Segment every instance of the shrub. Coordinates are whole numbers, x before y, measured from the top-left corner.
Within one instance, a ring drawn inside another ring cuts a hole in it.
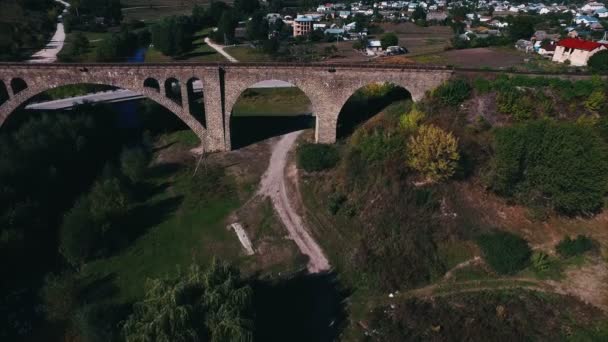
[[[75,205],[65,216],[60,229],[60,252],[69,263],[74,266],[78,266],[95,254],[98,246],[98,242],[102,235],[99,229],[91,215],[89,202],[86,198],[78,201]]]
[[[40,294],[43,301],[43,306],[47,319],[52,322],[58,322],[63,323],[68,321],[71,317],[78,304],[79,289],[73,274],[69,273],[65,273],[60,275],[50,274],[45,277],[45,281]]]
[[[400,116],[400,127],[407,131],[413,131],[417,129],[420,123],[426,116],[426,114],[420,110],[415,106],[413,106],[409,113],[406,113]]]
[[[121,154],[120,159],[121,170],[123,174],[129,178],[132,182],[136,182],[141,180],[150,161],[150,156],[143,148],[139,147],[129,148],[123,150]]]
[[[332,168],[336,165],[339,160],[339,154],[335,146],[331,145],[305,143],[299,146],[297,150],[297,158],[298,166],[308,172],[320,171]]]
[[[535,252],[534,254],[533,252],[531,259],[533,268],[538,272],[543,272],[548,270],[550,266],[550,263],[548,255],[542,252]]]
[[[450,133],[444,131],[440,128],[430,125],[422,125],[419,130],[416,136],[411,137],[408,146],[408,165],[419,172],[425,177],[427,181],[434,183],[444,180],[452,176],[456,169],[459,158],[457,139]]]
[[[394,46],[398,45],[398,37],[393,33],[388,32],[390,33],[386,33],[380,38],[382,48],[385,49],[390,46]]]
[[[434,92],[433,96],[442,104],[446,106],[454,106],[459,104],[465,100],[470,96],[471,92],[471,87],[467,81],[460,79],[448,81],[437,88]]]
[[[584,103],[585,106],[589,111],[596,112],[601,109],[606,100],[606,98],[605,94],[603,90],[596,90],[592,92]]]
[[[608,71],[608,50],[603,50],[605,51],[600,51],[592,55],[589,59],[587,64],[590,69],[595,72],[604,72]]]
[[[482,235],[477,238],[477,243],[481,249],[485,260],[495,271],[501,274],[513,274],[521,270],[526,267],[531,255],[531,250],[527,242],[519,236],[506,232],[496,232]]]
[[[491,186],[497,193],[527,200],[529,205],[545,205],[563,214],[572,215],[593,213],[602,207],[604,196],[608,187],[608,156],[606,143],[594,132],[594,128],[570,123],[557,123],[549,121],[533,121],[524,124],[498,129],[495,135],[495,151],[492,163]]]
[[[568,236],[561,240],[556,246],[556,250],[560,256],[565,258],[574,256],[579,255],[591,250],[593,247],[593,241],[589,238],[583,235],[579,235],[574,239],[572,239]]]

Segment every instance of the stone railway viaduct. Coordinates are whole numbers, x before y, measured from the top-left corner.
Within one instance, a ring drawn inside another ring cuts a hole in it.
[[[0,87],[6,87],[6,99],[0,99],[0,126],[13,111],[37,94],[56,87],[73,84],[104,84],[137,92],[167,108],[187,124],[201,140],[204,152],[231,150],[230,131],[230,117],[232,109],[242,92],[258,82],[269,80],[279,80],[291,83],[303,91],[309,97],[316,120],[316,141],[320,143],[334,143],[336,139],[338,116],[344,104],[355,91],[366,85],[378,82],[390,82],[409,91],[414,101],[420,100],[426,92],[435,88],[450,78],[454,71],[444,67],[382,66],[336,64],[250,64],[244,63],[224,64],[49,64],[0,63]],[[200,79],[203,85],[205,118],[195,118],[189,107],[192,82]],[[172,98],[170,87],[176,81],[180,83],[181,99]]]

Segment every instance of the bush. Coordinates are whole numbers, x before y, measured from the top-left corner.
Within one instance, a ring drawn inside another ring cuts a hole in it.
[[[496,232],[482,235],[477,238],[477,243],[481,249],[485,260],[497,273],[504,274],[513,274],[521,270],[526,267],[531,255],[531,250],[527,242],[519,236],[505,232]]]
[[[419,172],[425,177],[427,181],[434,183],[447,179],[453,175],[457,167],[457,163],[460,158],[458,151],[458,143],[456,138],[450,133],[444,131],[440,128],[430,125],[422,125],[419,129],[418,134],[412,137],[408,144],[408,165]]]
[[[588,214],[601,209],[608,184],[608,149],[605,142],[595,133],[593,127],[568,123],[557,123],[549,121],[533,121],[527,123],[499,129],[495,135],[495,152],[492,162],[491,187],[499,194],[524,199],[530,205],[540,205],[547,206],[561,213],[569,215]]]
[[[90,213],[90,202],[85,198],[78,201],[72,209],[65,216],[60,229],[60,252],[69,263],[74,266],[79,266],[94,254],[98,246],[98,242],[101,237],[101,233]]]
[[[52,322],[65,323],[70,319],[78,304],[79,289],[73,274],[65,273],[60,275],[50,274],[46,276],[45,281],[40,294],[42,298],[44,311],[47,319]]]
[[[589,111],[596,112],[600,110],[604,104],[606,100],[605,92],[599,89],[592,92],[584,103],[585,106]]]
[[[335,146],[331,145],[305,143],[299,146],[297,150],[297,158],[298,166],[308,172],[320,171],[332,168],[336,165],[339,160],[339,154]]]
[[[434,91],[433,95],[442,105],[449,106],[454,106],[459,104],[468,98],[471,94],[471,87],[467,81],[460,79],[456,80],[452,80],[445,83],[440,86]]]
[[[397,46],[398,44],[398,37],[393,33],[388,32],[390,33],[383,34],[380,40],[382,48],[385,49],[390,46]]]
[[[589,238],[583,235],[579,235],[574,239],[572,239],[568,236],[561,240],[556,246],[556,250],[560,256],[565,258],[583,254],[584,253],[591,250],[593,247],[593,241]]]
[[[588,61],[588,65],[589,69],[595,72],[604,72],[608,71],[608,50],[603,50],[605,51],[600,51],[594,54],[590,57]]]
[[[120,157],[121,170],[123,174],[129,178],[132,182],[136,182],[141,180],[150,161],[150,155],[144,149],[140,147],[134,148],[128,148],[123,150]]]

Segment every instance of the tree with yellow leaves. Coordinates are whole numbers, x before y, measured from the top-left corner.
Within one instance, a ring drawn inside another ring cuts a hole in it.
[[[421,125],[416,135],[412,136],[408,143],[408,166],[419,172],[425,177],[427,182],[434,183],[442,181],[452,176],[456,169],[458,161],[460,157],[458,151],[458,141],[452,134],[432,125]]]

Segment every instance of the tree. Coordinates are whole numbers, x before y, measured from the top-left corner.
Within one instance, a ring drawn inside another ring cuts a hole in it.
[[[134,304],[133,311],[123,326],[123,333],[127,342],[152,341],[164,342],[179,341],[248,341],[252,340],[251,323],[248,313],[251,303],[251,288],[241,284],[238,271],[226,264],[214,260],[209,268],[203,272],[197,265],[192,265],[186,274],[179,274],[173,278],[148,280],[144,300]]]
[[[235,0],[233,4],[235,10],[238,12],[243,14],[248,15],[256,11],[260,8],[260,4],[258,0]]]
[[[425,10],[421,6],[417,6],[412,14],[412,19],[415,21],[422,20],[426,20],[427,14]]]
[[[385,49],[390,46],[394,46],[398,45],[398,38],[394,33],[388,32],[390,33],[385,33],[381,38],[381,45],[383,49]]]
[[[136,182],[142,179],[144,173],[150,161],[150,157],[148,152],[141,147],[136,147],[134,148],[127,148],[122,151],[120,158],[121,170],[123,174],[129,178],[132,182]]]
[[[512,18],[509,23],[509,34],[510,38],[514,41],[520,39],[530,39],[534,32],[534,25],[536,21],[536,17],[532,16],[522,15],[524,16],[517,16]]]
[[[247,35],[248,39],[253,40],[263,40],[268,39],[268,31],[269,27],[264,12],[260,11],[255,13],[247,23]]]
[[[590,70],[596,72],[604,72],[608,71],[608,50],[603,50],[598,52],[597,52],[590,57],[587,64]]]
[[[164,54],[170,56],[177,56],[191,50],[192,46],[192,39],[194,28],[192,22],[189,17],[183,16],[173,16],[164,19],[158,23],[154,24],[151,29],[152,37],[152,42],[156,48],[160,50]]]
[[[513,197],[531,205],[547,207],[567,215],[591,214],[602,208],[608,182],[608,148],[603,140],[597,135],[592,126],[572,123],[560,123],[543,120],[528,122],[510,127],[501,128],[496,131],[490,185],[494,191],[502,195]]]
[[[428,182],[434,183],[445,180],[453,175],[456,169],[458,161],[460,157],[458,151],[458,141],[452,134],[432,125],[422,125],[419,129],[417,135],[411,137],[408,146],[408,165],[422,174]]]
[[[497,232],[480,235],[477,239],[477,242],[483,253],[484,258],[495,271],[501,274],[513,274],[524,268],[529,262],[531,251],[527,241],[516,235],[506,232]]]
[[[238,19],[235,14],[233,10],[224,10],[219,21],[217,30],[214,34],[214,40],[220,43],[227,44],[231,44],[234,40],[235,34],[235,30],[238,24]]]
[[[64,258],[72,265],[77,267],[81,265],[96,252],[101,235],[101,233],[90,213],[90,205],[88,199],[84,198],[76,202],[75,206],[66,214],[60,228],[60,245],[59,249]]]

